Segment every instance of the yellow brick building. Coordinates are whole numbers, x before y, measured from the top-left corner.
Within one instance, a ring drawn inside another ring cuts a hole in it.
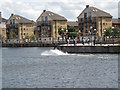
[[[18,42],[23,41],[23,38],[24,40],[26,36],[29,36],[34,35],[33,21],[31,20],[29,20],[21,16],[12,14],[11,15],[7,22],[7,39],[11,41],[20,41]]]
[[[57,41],[60,36],[58,33],[58,30],[60,27],[68,29],[67,28],[67,19],[64,17],[50,11],[43,10],[43,12],[38,18],[36,21],[37,23],[37,29],[35,33],[37,34],[34,34],[38,36],[35,36],[39,38],[37,39],[44,41],[42,42],[46,41],[44,42],[48,42],[51,41],[49,42],[53,41],[51,42]]]
[[[6,39],[6,24],[7,20],[3,18],[1,18],[0,29],[1,31],[0,32],[2,41],[5,41]]]
[[[112,16],[108,13],[94,7],[90,7],[89,5],[86,5],[86,7],[78,17],[78,26],[82,36],[86,37],[87,36],[91,35],[99,37],[101,37],[105,34],[103,34],[105,29],[111,27],[112,27]]]

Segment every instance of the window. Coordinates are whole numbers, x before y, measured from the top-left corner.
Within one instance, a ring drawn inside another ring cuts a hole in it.
[[[10,20],[10,24],[12,24],[12,20]]]
[[[42,21],[44,21],[44,16],[42,16]]]
[[[13,24],[15,24],[15,19],[13,19]]]
[[[25,31],[25,28],[24,29]]]
[[[46,15],[45,19],[46,23],[48,19]]]
[[[92,14],[91,16],[91,12],[88,13],[89,18],[91,18]]]
[[[86,32],[87,33],[88,33],[87,29]]]
[[[50,27],[48,27],[48,30],[50,30]]]
[[[83,21],[82,17],[81,19],[81,23]]]
[[[24,34],[25,36],[25,33]]]
[[[84,17],[86,20],[87,16],[87,13],[84,13]]]

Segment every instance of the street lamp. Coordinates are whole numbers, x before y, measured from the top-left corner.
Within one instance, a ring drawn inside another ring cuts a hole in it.
[[[63,28],[61,29],[62,31],[62,42],[63,40]]]
[[[89,35],[93,36],[91,34],[91,31],[89,31]],[[91,42],[91,47],[92,45],[92,40],[90,38]]]
[[[94,36],[95,34],[94,39],[96,36],[96,29],[94,29]]]
[[[67,41],[67,36],[68,30],[66,30],[66,39]]]
[[[91,25],[89,33],[91,36],[91,47],[92,45],[92,29],[93,27]]]
[[[79,30],[79,40],[80,42],[80,38],[81,30]]]
[[[112,32],[113,44],[114,46],[114,31],[113,33],[114,27],[112,27],[112,31],[110,32]]]

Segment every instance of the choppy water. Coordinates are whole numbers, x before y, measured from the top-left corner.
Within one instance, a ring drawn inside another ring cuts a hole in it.
[[[3,68],[2,75],[2,84],[3,88],[62,88],[107,88],[105,87],[112,88],[117,88],[118,86],[118,55],[116,54],[72,54],[64,53],[58,50],[53,50],[53,48],[3,48],[2,51],[2,70]]]

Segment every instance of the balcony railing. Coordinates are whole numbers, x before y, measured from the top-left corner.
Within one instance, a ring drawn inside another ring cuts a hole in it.
[[[51,21],[41,21],[37,23],[39,24],[37,25],[42,26],[47,26],[51,25]]]

